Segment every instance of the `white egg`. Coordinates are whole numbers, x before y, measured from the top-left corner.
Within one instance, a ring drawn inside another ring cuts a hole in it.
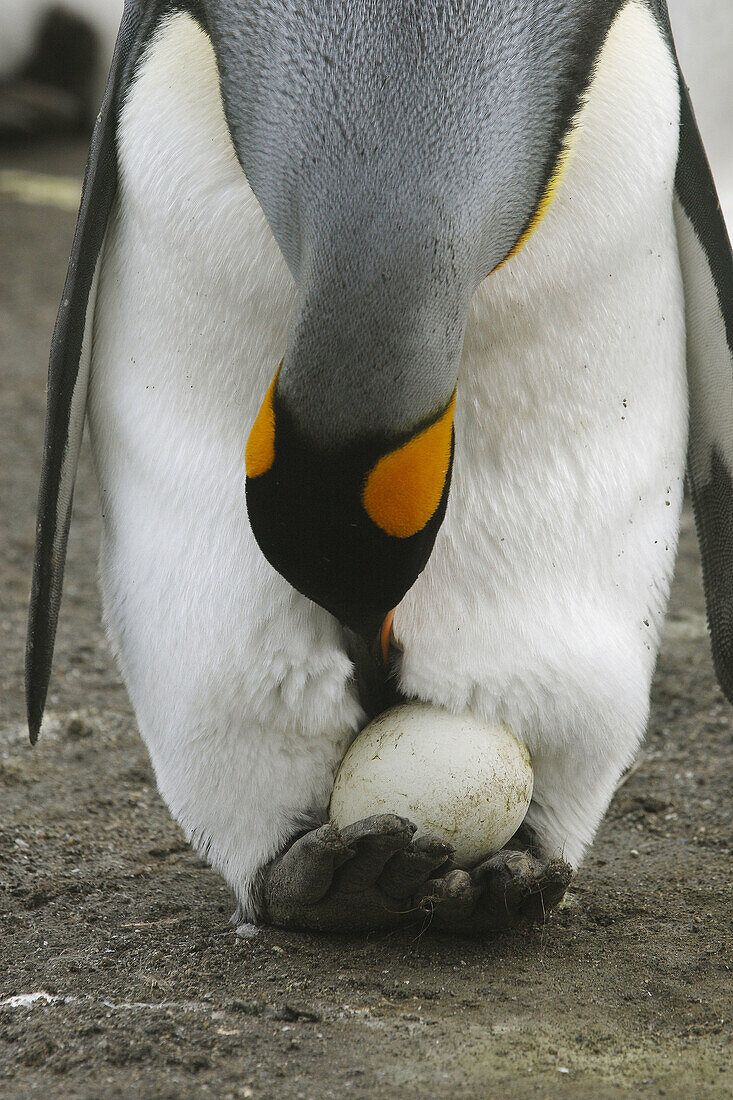
[[[340,828],[374,814],[393,813],[409,818],[417,827],[417,835],[427,834],[451,844],[456,849],[455,861],[467,868],[500,849],[511,838],[524,819],[532,797],[533,773],[529,751],[502,725],[488,725],[469,715],[456,716],[424,703],[406,703],[385,712],[372,721],[354,741],[343,760],[335,780],[330,807],[330,817]]]

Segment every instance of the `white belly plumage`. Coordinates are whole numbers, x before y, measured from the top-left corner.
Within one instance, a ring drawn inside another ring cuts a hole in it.
[[[428,566],[396,612],[395,633],[404,650],[403,689],[430,702],[504,721],[529,745],[536,771],[531,823],[546,842],[576,864],[592,837],[620,772],[644,734],[649,690],[676,551],[687,429],[683,301],[672,208],[678,132],[675,68],[647,9],[633,1],[614,24],[596,72],[570,168],[553,207],[524,250],[482,284],[472,305],[458,387],[455,472],[448,512]],[[244,493],[244,450],[250,427],[285,346],[295,286],[233,153],[220,104],[214,56],[208,40],[188,16],[169,18],[148,52],[126,101],[119,132],[121,187],[104,251],[95,319],[89,414],[104,517],[101,578],[107,625],[164,795],[188,834],[226,875],[247,913],[252,876],[293,831],[324,813],[335,767],[362,718],[335,621],[293,590],[263,559],[249,530]]]

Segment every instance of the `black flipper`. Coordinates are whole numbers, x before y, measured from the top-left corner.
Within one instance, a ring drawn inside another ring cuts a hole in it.
[[[707,611],[716,674],[725,696],[733,703],[733,255],[720,204],[684,78],[680,70],[681,102],[680,150],[675,185],[675,215],[686,305],[688,376],[690,405],[690,431],[688,473],[701,551]],[[666,6],[662,0],[653,2],[674,51],[674,47]]]
[[[116,129],[121,103],[140,56],[160,18],[172,5],[156,0],[126,0],[104,101],[93,134],[75,236],[62,299],[52,340],[48,381],[46,427],[37,518],[35,551],[26,654],[26,701],[31,744],[38,739],[49,682],[60,600],[75,478],[85,414],[97,272],[109,215],[117,188]]]

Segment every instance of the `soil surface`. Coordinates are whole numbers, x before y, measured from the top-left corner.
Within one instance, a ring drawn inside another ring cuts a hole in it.
[[[719,1098],[733,1095],[731,1048],[731,711],[714,681],[707,639],[698,558],[691,518],[686,511],[677,582],[655,686],[648,740],[636,768],[621,787],[565,905],[545,925],[473,943],[437,938],[426,931],[347,940],[263,930],[254,939],[240,939],[227,924],[234,903],[222,880],[189,850],[159,797],[130,707],[105,645],[95,584],[98,529],[96,494],[86,449],[82,460],[47,721],[38,748],[30,750],[24,725],[22,666],[41,444],[47,350],[75,220],[62,187],[26,189],[8,170],[81,177],[84,151],[80,143],[28,145],[0,153],[0,498],[0,919],[0,1095],[7,1097],[189,1097],[319,1098],[531,1097],[652,1097]]]

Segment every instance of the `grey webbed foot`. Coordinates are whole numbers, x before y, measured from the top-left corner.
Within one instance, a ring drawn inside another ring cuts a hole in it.
[[[425,839],[412,843],[415,826],[405,819],[394,815],[372,816],[342,830],[331,822],[297,839],[288,849],[269,864],[263,873],[262,906],[264,920],[280,927],[344,932],[371,931],[393,927],[408,920],[416,902],[431,890],[429,879],[453,852],[447,845]]]
[[[541,921],[560,902],[572,878],[572,868],[561,859],[548,859],[537,852],[510,848],[501,850],[469,872],[453,866],[451,847],[427,836],[413,840],[415,826],[403,818],[390,814],[371,817],[340,830],[332,821],[298,838],[292,845],[265,868],[262,886],[262,917],[267,922],[285,928],[339,932],[361,932],[383,930],[408,923],[428,922],[433,929],[467,935],[479,935],[513,926],[525,921]]]
[[[432,892],[421,901],[421,908],[432,915],[435,927],[467,934],[473,934],[509,928],[525,921],[543,921],[549,911],[561,901],[573,877],[572,867],[563,860],[538,857],[527,851],[503,849],[469,872],[456,869],[434,882]]]

